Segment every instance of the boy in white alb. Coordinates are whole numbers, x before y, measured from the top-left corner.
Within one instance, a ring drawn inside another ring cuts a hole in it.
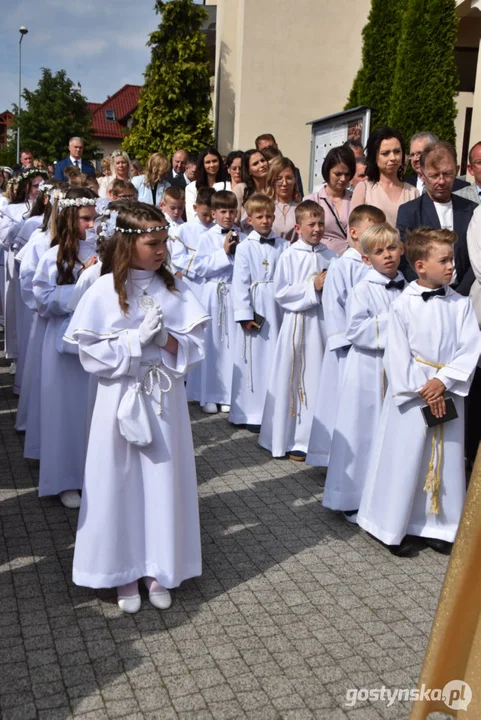
[[[464,503],[466,488],[464,453],[464,403],[481,350],[481,335],[470,299],[459,295],[449,287],[453,273],[454,244],[457,237],[453,231],[418,228],[412,232],[406,243],[406,257],[420,279],[410,283],[390,308],[384,364],[389,385],[375,439],[368,473],[357,518],[359,525],[387,545],[395,555],[408,555],[411,549],[407,534],[423,537],[427,545],[439,552],[448,552],[455,538]],[[427,427],[421,409],[427,405],[436,418],[443,419],[451,400],[459,416],[435,427]]]
[[[312,423],[313,412],[318,390],[325,340],[324,324],[321,297],[327,270],[331,261],[337,256],[321,242],[324,231],[324,210],[315,202],[308,200],[299,204],[296,209],[296,231],[300,238],[281,254],[274,277],[274,297],[284,312],[269,382],[259,439],[259,444],[270,451],[274,457],[283,457],[287,453],[290,459],[301,461],[305,460]]]
[[[352,290],[348,298],[345,335],[351,344],[344,370],[332,440],[330,458],[323,498],[323,505],[333,510],[343,510],[348,521],[355,522],[355,512],[359,507],[367,470],[372,444],[383,403],[386,385],[382,363],[386,340],[387,325],[390,305],[401,293],[405,285],[404,277],[398,270],[403,250],[399,232],[386,223],[370,226],[361,237],[362,260],[371,267],[367,274]]]
[[[360,247],[360,237],[371,224],[385,222],[385,214],[376,207],[368,205],[360,205],[351,212],[349,219],[349,247],[342,256],[331,264],[324,287],[322,296],[327,342],[322,364],[321,375],[306,461],[309,465],[326,467],[328,463],[333,429],[337,411],[339,395],[344,368],[350,344],[345,335],[347,298],[350,291],[368,272],[368,266],[363,262]]]
[[[219,191],[212,196],[212,214],[216,224],[200,236],[198,248],[193,261],[193,270],[196,276],[204,278],[202,304],[213,320],[206,329],[205,348],[205,358],[201,364],[200,392],[198,397],[193,397],[188,388],[188,399],[199,401],[204,412],[217,413],[219,404],[221,412],[230,412],[230,407],[236,328],[234,318],[231,287],[235,254],[238,243],[245,238],[234,226],[237,209],[237,198],[231,191]]]
[[[234,317],[237,324],[236,348],[233,372],[231,406],[229,421],[235,424],[246,424],[251,431],[259,432],[262,418],[269,379],[273,364],[275,350],[282,319],[282,307],[275,301],[273,285],[274,272],[281,254],[289,245],[288,241],[278,237],[272,231],[275,207],[274,201],[265,195],[256,192],[246,203],[247,221],[253,229],[237,250],[232,282]]]
[[[213,227],[211,200],[215,189],[207,187],[201,187],[198,192],[194,209],[196,214],[193,220],[183,223],[177,230],[177,238],[173,244],[171,262],[176,275],[184,280],[196,296],[198,300],[202,301],[203,278],[194,274],[193,261],[199,244],[200,236],[205,232]]]
[[[184,224],[183,215],[185,207],[185,195],[184,190],[176,186],[170,186],[165,190],[160,203],[160,207],[169,225],[169,234],[168,247],[170,258],[172,258],[173,251],[179,228]]]

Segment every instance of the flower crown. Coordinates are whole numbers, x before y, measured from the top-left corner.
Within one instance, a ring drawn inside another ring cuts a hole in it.
[[[18,174],[12,178],[8,182],[8,186],[17,185],[27,181],[29,178],[34,177],[40,176],[46,180],[50,177],[48,172],[44,170],[36,168],[30,168]]]
[[[116,231],[125,234],[140,234],[156,232],[169,229],[169,225],[158,226],[142,229],[126,228],[117,226],[118,211],[110,210],[106,208],[103,213],[104,217],[100,224],[99,236],[108,239],[112,238]]]
[[[114,150],[116,151],[113,151],[110,157],[113,159],[120,156],[124,157],[124,155],[123,151],[119,150]]]
[[[59,201],[59,207],[60,211],[61,211],[67,208],[74,207],[78,208],[82,207],[91,206],[95,206],[97,202],[97,198],[89,198],[83,197],[74,199],[62,197]]]

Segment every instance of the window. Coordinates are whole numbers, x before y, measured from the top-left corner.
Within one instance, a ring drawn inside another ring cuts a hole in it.
[[[114,121],[116,120],[115,115],[115,111],[112,109],[106,109],[105,112],[105,116],[106,120],[110,121]]]

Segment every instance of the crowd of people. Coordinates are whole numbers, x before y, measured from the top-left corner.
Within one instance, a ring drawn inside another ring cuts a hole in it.
[[[71,138],[68,157],[56,163],[54,173],[35,166],[32,154],[24,150],[19,173],[3,168],[0,232],[4,260],[1,293],[5,330],[5,347],[19,400],[16,429],[25,433],[24,457],[40,461],[39,496],[56,495],[67,508],[80,508],[73,567],[74,583],[94,588],[117,587],[119,606],[127,613],[140,609],[139,580],[145,584],[153,605],[163,610],[171,605],[170,589],[202,572],[195,464],[187,401],[198,402],[205,413],[225,413],[230,423],[245,426],[272,455],[327,468],[323,504],[370,533],[397,556],[411,555],[413,535],[438,552],[449,553],[460,519],[466,491],[466,463],[472,462],[481,436],[477,413],[481,384],[477,366],[481,352],[481,141],[470,150],[468,170],[475,177],[472,185],[459,178],[455,148],[427,131],[413,136],[407,156],[402,135],[392,127],[374,129],[365,148],[357,140],[329,150],[322,165],[323,184],[305,196],[298,167],[279,150],[273,134],[259,135],[252,149],[222,156],[214,146],[194,155],[181,148],[170,158],[155,152],[143,167],[119,149],[103,162],[102,177],[83,158],[83,140]]]

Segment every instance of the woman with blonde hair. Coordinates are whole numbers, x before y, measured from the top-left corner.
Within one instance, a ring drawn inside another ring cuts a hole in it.
[[[294,228],[295,224],[295,210],[300,202],[301,198],[297,185],[295,167],[292,161],[288,158],[280,156],[271,160],[267,180],[267,194],[275,201],[275,218],[273,226],[273,232],[279,237],[285,238],[291,242],[295,242],[298,238]]]
[[[123,180],[130,180],[131,176],[130,159],[127,153],[121,150],[115,150],[110,157],[110,167],[111,175],[98,179],[99,187],[98,193],[100,197],[108,198],[108,188],[111,182],[117,178]]]
[[[144,174],[132,178],[132,182],[138,191],[138,198],[139,202],[144,202],[155,205],[158,207],[162,198],[164,192],[170,185],[166,178],[170,168],[170,163],[167,157],[161,153],[154,153],[148,159],[145,168]]]

